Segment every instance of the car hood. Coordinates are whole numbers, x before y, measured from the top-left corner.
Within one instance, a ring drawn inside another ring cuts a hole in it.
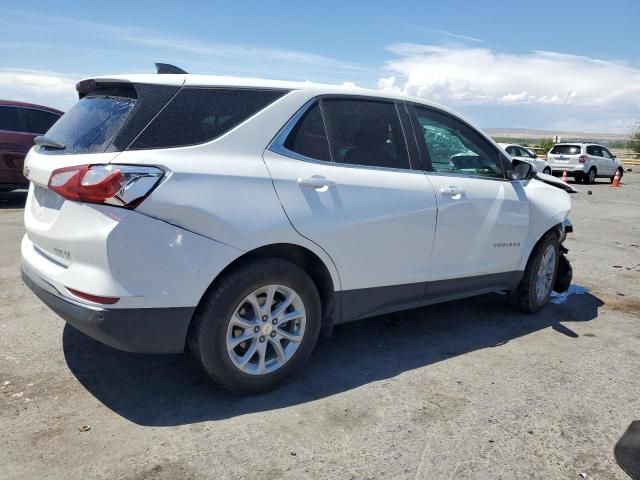
[[[534,178],[538,180],[561,189],[566,191],[570,193],[575,193],[579,192],[579,190],[565,182],[551,175],[546,174],[539,172],[537,172]]]

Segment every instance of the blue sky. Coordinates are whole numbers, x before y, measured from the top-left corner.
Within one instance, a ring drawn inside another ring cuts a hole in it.
[[[640,116],[640,0],[505,2],[450,1],[366,2],[209,2],[194,0],[180,2],[116,1],[105,2],[67,1],[45,2],[24,0],[10,8],[0,7],[0,95],[67,108],[74,102],[73,83],[86,75],[153,71],[153,61],[172,62],[191,72],[356,84],[364,87],[397,90],[435,100],[454,108],[485,127],[539,128],[574,131],[625,132]]]

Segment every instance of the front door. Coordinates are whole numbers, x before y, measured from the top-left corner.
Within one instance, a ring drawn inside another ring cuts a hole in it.
[[[435,190],[438,206],[438,214],[436,234],[430,262],[429,279],[433,281],[466,277],[477,277],[512,272],[518,269],[522,258],[529,227],[529,206],[525,190],[519,181],[510,181],[506,178],[499,151],[476,130],[448,113],[433,109],[414,106],[412,110],[418,141],[431,166],[426,175]]]
[[[615,173],[616,167],[614,159],[612,154],[605,148],[601,146],[601,149],[604,167],[606,170],[601,173],[611,175],[612,177]]]

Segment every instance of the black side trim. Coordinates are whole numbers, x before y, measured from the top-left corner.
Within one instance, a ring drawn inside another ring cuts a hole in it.
[[[51,293],[35,283],[23,270],[22,277],[25,284],[50,308],[68,323],[87,335],[111,347],[125,351],[143,353],[180,353],[184,351],[187,332],[195,307],[171,308],[115,309],[91,309],[70,302]]]
[[[342,309],[338,323],[342,323],[383,314],[454,300],[497,291],[514,290],[520,282],[524,272],[519,271],[501,273],[446,280],[351,290],[339,292]]]
[[[415,308],[421,306],[425,293],[425,283],[409,284],[349,290],[340,292],[342,306],[341,317],[339,323],[341,323],[399,310],[411,308]]]

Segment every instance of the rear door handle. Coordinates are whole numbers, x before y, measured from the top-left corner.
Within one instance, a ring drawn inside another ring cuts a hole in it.
[[[457,187],[451,186],[453,187],[449,187],[441,188],[440,191],[441,195],[453,197],[454,196],[461,195],[461,196],[466,194],[466,190]]]
[[[327,179],[323,177],[312,177],[310,178],[298,178],[298,184],[303,187],[312,188],[318,190],[325,190],[336,185],[334,181]]]

